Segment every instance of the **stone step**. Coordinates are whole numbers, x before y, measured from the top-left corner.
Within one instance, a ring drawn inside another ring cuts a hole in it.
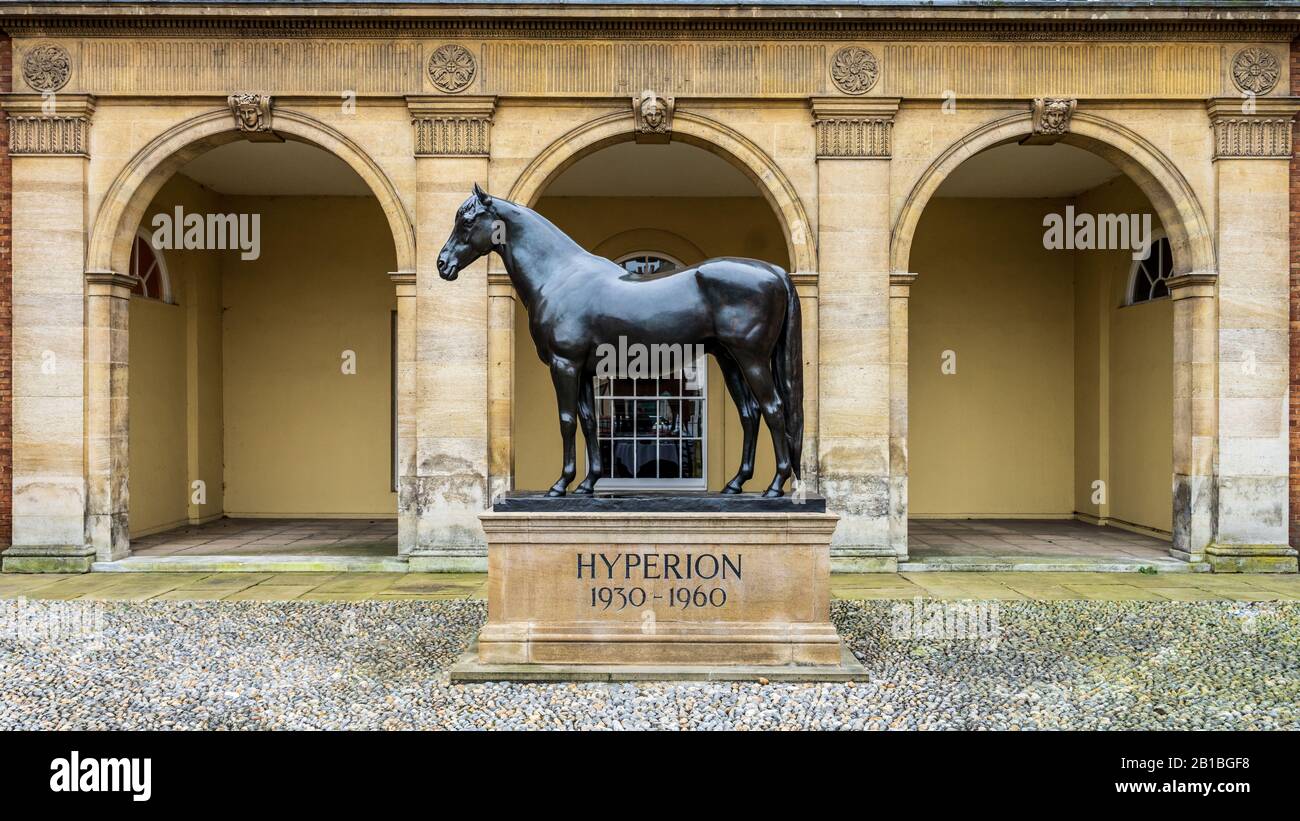
[[[202,556],[134,556],[111,562],[95,562],[92,566],[93,572],[366,572],[406,572],[409,567],[405,558],[394,556],[350,556],[290,555],[251,556],[237,555],[206,555]]]

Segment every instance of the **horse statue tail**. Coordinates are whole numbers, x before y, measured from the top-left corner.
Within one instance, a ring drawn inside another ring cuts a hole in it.
[[[801,479],[804,412],[803,405],[802,349],[802,326],[800,302],[793,280],[788,273],[782,271],[780,275],[787,292],[787,304],[785,320],[773,354],[773,368],[776,378],[776,386],[782,401],[785,417],[785,426],[793,471],[796,478]]]

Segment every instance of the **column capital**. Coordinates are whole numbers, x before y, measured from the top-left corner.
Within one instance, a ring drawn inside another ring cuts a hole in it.
[[[5,111],[10,131],[10,153],[15,156],[89,156],[89,129],[95,106],[95,97],[87,94],[63,94],[53,95],[8,93],[0,95],[0,107]]]
[[[1216,274],[1208,272],[1190,272],[1168,278],[1166,283],[1172,300],[1176,300],[1192,298],[1213,298],[1218,278]]]
[[[868,98],[812,97],[810,102],[817,139],[817,159],[889,159],[892,155],[892,126],[902,98]]]
[[[407,96],[406,101],[415,133],[415,156],[488,156],[490,128],[496,104],[496,96],[474,96],[454,97],[432,96]]]
[[[1214,160],[1227,159],[1290,159],[1292,151],[1292,130],[1294,117],[1300,110],[1300,97],[1218,97],[1207,100],[1207,111],[1214,137]]]
[[[390,272],[388,276],[396,289],[396,294],[399,298],[416,296],[417,274],[415,271],[397,271],[395,272]]]
[[[85,272],[85,278],[91,293],[121,298],[129,298],[131,290],[136,282],[136,278],[110,270],[91,270]]]
[[[918,275],[915,273],[899,272],[892,272],[889,276],[889,282],[890,286],[889,291],[891,298],[900,298],[905,299],[910,296],[910,287],[914,282]]]

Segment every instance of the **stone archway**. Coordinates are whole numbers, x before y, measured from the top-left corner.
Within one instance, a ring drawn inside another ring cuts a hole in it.
[[[1173,387],[1174,404],[1172,501],[1173,557],[1200,562],[1212,537],[1215,500],[1213,488],[1217,416],[1213,398],[1216,394],[1216,303],[1217,259],[1212,230],[1197,196],[1177,166],[1152,144],[1122,124],[1085,112],[1074,113],[1069,132],[1061,141],[1097,154],[1121,170],[1140,188],[1155,209],[1167,233],[1173,253],[1174,269],[1169,285],[1174,304]],[[912,242],[923,212],[940,185],[967,159],[991,147],[1019,141],[1032,134],[1032,116],[1021,112],[987,123],[948,146],[925,170],[910,191],[892,228],[890,243],[890,276],[910,279]],[[891,336],[907,335],[906,318],[899,325],[891,312]]]
[[[674,115],[672,139],[706,150],[729,163],[749,178],[771,208],[783,233],[789,262],[805,306],[804,350],[806,395],[805,408],[806,453],[816,453],[818,336],[816,321],[816,273],[818,263],[816,233],[796,189],[779,165],[754,143],[739,132],[706,116],[678,110]],[[572,165],[603,148],[635,139],[631,111],[616,111],[577,126],[545,147],[513,178],[506,198],[532,207],[550,184]],[[490,475],[492,487],[513,487],[515,454],[512,418],[514,402],[514,349],[510,334],[489,335],[488,359],[495,374],[493,397],[502,400],[489,404],[489,428],[492,432]],[[511,285],[497,270],[490,281],[490,323],[495,329],[509,326],[515,310]]]
[[[153,196],[176,171],[192,159],[217,146],[246,138],[235,125],[230,110],[222,109],[199,115],[176,125],[154,138],[129,161],[106,192],[94,221],[87,254],[87,271],[125,271],[130,252],[130,238]],[[338,157],[346,163],[365,181],[382,207],[392,231],[399,270],[415,270],[415,235],[413,222],[396,189],[377,163],[349,138],[326,124],[306,114],[292,110],[275,109],[274,129],[279,134],[312,144]]]
[[[1062,141],[1087,150],[1109,161],[1134,180],[1155,207],[1169,235],[1177,265],[1175,274],[1213,274],[1217,269],[1215,253],[1210,226],[1195,194],[1175,164],[1141,136],[1122,125],[1098,116],[1080,112],[1073,115],[1070,132]],[[936,190],[953,171],[971,156],[998,145],[1021,140],[1032,134],[1032,118],[1028,112],[1009,116],[984,125],[955,142],[934,160],[911,189],[891,232],[890,255],[891,272],[908,273],[912,241],[923,211]]]
[[[201,114],[175,125],[149,142],[130,159],[108,188],[92,225],[86,256],[86,477],[87,485],[86,536],[100,562],[123,558],[130,553],[128,522],[128,438],[129,434],[127,342],[131,280],[125,276],[137,227],[154,196],[171,177],[190,160],[211,149],[246,138],[227,108]],[[380,205],[391,231],[398,271],[415,270],[415,238],[413,222],[395,187],[377,163],[349,138],[324,123],[299,111],[276,109],[274,124],[276,133],[317,147],[341,159],[366,183]]]
[[[784,231],[793,273],[816,271],[817,261],[816,241],[805,209],[793,185],[775,162],[744,135],[710,118],[688,112],[677,111],[674,116],[672,137],[718,155],[748,176],[776,213]],[[521,173],[510,188],[508,199],[532,207],[551,182],[570,166],[584,157],[613,144],[632,140],[634,135],[630,125],[630,112],[617,112],[595,119],[572,130],[542,150]]]

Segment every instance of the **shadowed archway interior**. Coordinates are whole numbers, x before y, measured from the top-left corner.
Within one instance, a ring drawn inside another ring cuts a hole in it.
[[[910,269],[918,274],[909,299],[909,491],[912,559],[921,561],[962,556],[1027,556],[1125,561],[1163,561],[1172,529],[1173,389],[1173,307],[1168,297],[1130,304],[1134,257],[1164,233],[1159,217],[1140,188],[1108,160],[1068,144],[1046,146],[1000,145],[973,156],[949,174],[926,205],[911,248]],[[1093,233],[1089,241],[1075,243],[1075,225],[1113,215],[1151,232],[1144,238]],[[1071,519],[1119,526],[1104,532],[1033,521]],[[1047,232],[1054,219],[1069,220],[1070,248],[1054,241]]]
[[[367,183],[341,158],[303,142],[227,142],[186,162],[158,190],[140,220],[171,277],[171,303],[135,296],[130,303],[129,484],[131,534],[142,555],[197,555],[263,553],[396,554],[393,448],[393,318],[397,300],[387,273],[397,266],[389,222]],[[235,218],[240,239],[211,229],[213,215]]]

